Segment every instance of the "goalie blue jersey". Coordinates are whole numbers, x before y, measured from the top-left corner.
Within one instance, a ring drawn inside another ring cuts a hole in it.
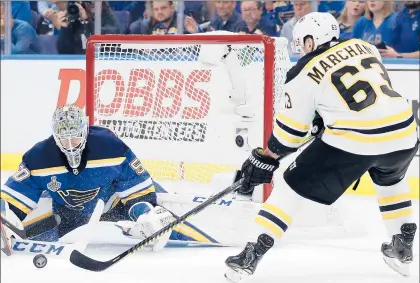
[[[1,198],[7,201],[14,212],[15,212],[22,221],[30,211],[34,209],[43,191],[47,191],[52,199],[54,213],[60,214],[59,211],[68,210],[74,211],[75,215],[90,216],[99,198],[105,202],[105,212],[112,210],[117,204],[125,206],[127,213],[131,205],[139,201],[146,201],[156,205],[156,197],[154,184],[149,174],[142,166],[140,161],[126,144],[106,128],[90,126],[85,148],[82,154],[82,160],[78,168],[74,169],[69,166],[66,157],[60,150],[52,136],[45,140],[38,143],[25,154],[17,172],[8,179],[1,192]]]

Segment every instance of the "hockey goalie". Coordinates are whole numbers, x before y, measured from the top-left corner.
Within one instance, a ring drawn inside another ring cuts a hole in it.
[[[72,231],[88,222],[99,198],[105,202],[105,207],[100,220],[115,222],[125,236],[141,240],[157,231],[173,220],[172,214],[156,203],[156,184],[135,155],[116,135],[106,128],[88,126],[86,116],[83,110],[74,105],[65,105],[55,110],[52,120],[53,133],[50,137],[32,147],[24,156],[17,172],[8,179],[1,191],[2,216],[18,229],[24,229],[22,221],[36,206],[45,189],[52,199],[52,214],[44,215],[36,220],[38,226],[52,221],[56,223],[54,227],[28,237],[34,240],[51,241],[55,242]],[[2,226],[2,250],[11,255],[10,247],[14,237],[7,227]],[[171,235],[168,233],[154,242],[153,250],[161,250]]]

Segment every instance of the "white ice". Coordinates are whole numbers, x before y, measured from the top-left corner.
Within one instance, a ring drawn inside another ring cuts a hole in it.
[[[293,237],[289,237],[266,255],[260,264],[256,273],[245,282],[248,283],[355,283],[404,283],[419,282],[419,236],[415,241],[415,260],[411,267],[411,277],[404,278],[390,269],[383,261],[380,251],[381,242],[388,239],[385,233],[379,215],[376,199],[371,197],[351,197],[358,204],[345,217],[351,217],[354,213],[354,218],[363,222],[363,233],[357,237],[331,237],[324,233],[325,239],[317,235],[316,229],[312,229],[305,239],[294,240]],[[107,270],[99,273],[82,270],[72,265],[66,258],[48,256],[48,265],[42,269],[38,269],[32,264],[33,255],[14,255],[10,257],[1,256],[1,283],[105,283],[109,282],[130,283],[166,283],[171,282],[194,283],[228,283],[223,275],[225,270],[224,261],[228,256],[240,253],[241,248],[168,248],[158,253],[141,250],[123,260]],[[111,248],[107,247],[89,247],[86,254],[97,259],[108,260],[128,248],[119,246]],[[419,223],[418,201],[415,201],[415,221]],[[359,214],[363,208],[363,215]]]

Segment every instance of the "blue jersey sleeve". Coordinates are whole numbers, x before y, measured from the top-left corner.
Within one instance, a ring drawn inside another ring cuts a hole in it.
[[[2,189],[1,194],[1,198],[8,202],[11,208],[18,217],[22,220],[34,209],[44,189],[36,183],[34,179],[31,175],[30,169],[27,168],[26,164],[23,160],[16,173],[10,177],[8,179]]]
[[[156,196],[154,184],[152,179],[150,175],[147,171],[142,165],[140,161],[133,152],[129,149],[126,154],[126,158],[122,165],[121,175],[117,181],[116,186],[116,192],[117,192],[121,202],[129,208],[134,204],[138,202],[143,201],[151,203],[152,205],[156,205]]]

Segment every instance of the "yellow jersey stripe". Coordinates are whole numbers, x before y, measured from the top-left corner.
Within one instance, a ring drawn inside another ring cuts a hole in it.
[[[25,205],[14,198],[6,193],[2,191],[0,195],[1,197],[1,199],[3,199],[17,208],[26,214],[29,214],[31,211],[32,210]]]
[[[413,211],[411,207],[410,209],[406,209],[394,212],[388,213],[382,213],[382,218],[385,220],[395,219],[401,217],[409,215],[411,215]]]
[[[289,216],[289,215],[279,208],[273,205],[268,203],[264,203],[262,206],[262,208],[274,214],[278,217],[280,218],[287,223],[289,227],[292,222],[292,217]]]
[[[276,116],[276,118],[284,124],[290,127],[301,130],[301,131],[306,132],[309,130],[309,125],[304,124],[291,119],[280,113],[279,112]]]
[[[338,120],[334,122],[332,126],[343,127],[381,127],[396,123],[401,121],[402,120],[406,120],[412,116],[413,115],[411,107],[410,109],[409,107],[406,111],[390,116],[375,120],[364,121],[346,120]]]
[[[121,199],[121,202],[124,204],[130,200],[137,198],[143,197],[144,196],[150,193],[154,193],[155,192],[155,188],[156,187],[152,186],[149,188],[136,193],[130,195],[126,197]]]
[[[109,164],[120,163],[121,163],[127,158],[123,157],[118,157],[116,158],[111,158],[103,159],[91,160],[87,161],[87,164],[91,165],[111,163]]]
[[[67,170],[65,166],[57,166],[59,167],[54,167],[41,169],[31,170],[31,174],[34,175],[32,174],[37,174],[50,172],[54,172],[63,170]]]
[[[277,137],[279,137],[284,140],[290,143],[296,144],[300,144],[304,141],[305,137],[301,138],[302,137],[294,137],[290,136],[287,134],[282,130],[278,127],[274,127],[274,132]]]
[[[414,121],[410,126],[405,129],[401,131],[396,132],[392,132],[388,134],[384,134],[380,136],[374,135],[368,135],[358,134],[346,131],[346,132],[343,131],[337,132],[333,130],[326,128],[324,133],[326,134],[338,136],[356,141],[361,142],[373,143],[390,141],[399,139],[407,137],[414,133],[416,130],[416,124]]]
[[[261,217],[262,216],[258,216],[255,218],[255,222],[264,227],[270,231],[278,238],[282,237],[283,233],[283,231],[278,226],[274,224],[270,221],[265,218]]]
[[[394,196],[390,196],[381,198],[378,199],[378,203],[381,205],[384,205],[398,202],[403,201],[410,200],[411,193],[409,192],[401,194],[399,194]]]
[[[30,220],[23,222],[24,227],[26,227],[32,224],[42,220],[43,219],[47,218],[53,215],[53,213],[52,212],[48,212]]]

